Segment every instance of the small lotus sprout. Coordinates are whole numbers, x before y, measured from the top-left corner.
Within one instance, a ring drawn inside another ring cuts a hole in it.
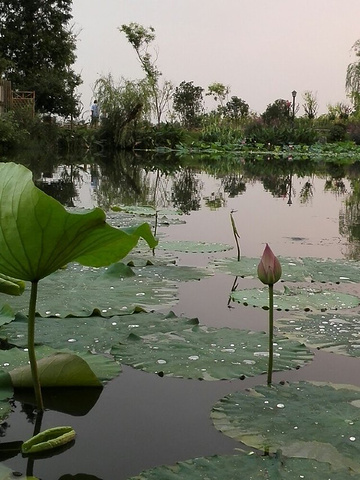
[[[273,332],[274,328],[273,321],[273,285],[281,278],[282,270],[281,265],[277,257],[273,253],[273,252],[267,243],[257,269],[258,277],[262,283],[268,285],[269,289],[269,357],[268,368],[267,383],[269,387],[272,382],[273,358]]]

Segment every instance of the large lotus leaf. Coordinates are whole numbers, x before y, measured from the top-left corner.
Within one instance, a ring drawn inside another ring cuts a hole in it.
[[[66,348],[76,352],[89,351],[99,353],[109,353],[112,346],[120,342],[125,342],[131,332],[140,335],[147,335],[153,331],[165,333],[169,331],[186,329],[198,324],[198,320],[178,317],[172,313],[165,315],[157,313],[139,313],[131,315],[117,316],[109,318],[93,316],[87,318],[69,317],[64,319],[46,318],[37,318],[36,323],[36,344],[43,344],[59,349]],[[4,326],[0,329],[0,339],[22,348],[27,348],[27,320],[25,316],[17,315],[15,321],[8,325]]]
[[[111,352],[119,362],[130,365],[136,368],[162,375],[210,380],[241,378],[261,374],[267,370],[268,358],[267,346],[269,337],[263,332],[257,332],[225,328],[219,329],[196,325],[191,328],[182,328],[169,330],[165,332],[160,332],[155,328],[146,335],[140,335],[135,330],[126,341],[114,346]],[[274,370],[286,370],[302,366],[312,359],[312,354],[301,344],[282,337],[275,339],[274,348]]]
[[[280,449],[285,456],[310,458],[329,463],[336,468],[349,468],[360,474],[360,439],[358,426],[360,421],[360,388],[347,385],[315,384],[304,382],[272,386],[259,386],[247,392],[236,392],[223,398],[213,407],[211,415],[215,427],[226,435],[247,445],[271,453]]]
[[[282,275],[281,279],[284,281],[297,282],[302,282],[306,281],[335,283],[350,282],[360,283],[360,266],[358,262],[353,261],[326,259],[312,258],[308,257],[304,258],[295,258],[279,257],[282,268]],[[240,261],[234,258],[215,259],[213,263],[217,266],[216,267],[229,274],[241,277],[257,277],[257,269],[260,259],[254,258],[242,257]]]
[[[336,472],[329,464],[321,463],[314,460],[295,458],[286,458],[280,455],[276,456],[262,456],[252,455],[215,456],[209,457],[201,457],[177,463],[171,466],[161,466],[148,470],[142,472],[138,475],[128,480],[230,480],[238,479],[261,480],[293,480],[297,479],[322,480],[339,480],[354,479],[354,476],[346,468]]]
[[[0,311],[0,326],[10,322],[14,320],[15,319],[15,315],[13,309],[7,304],[5,304],[1,306]]]
[[[102,355],[94,355],[88,352],[77,352],[76,355],[68,349],[57,350],[46,346],[40,346],[35,349],[38,365],[40,378],[40,382],[43,387],[58,386],[99,386],[117,376],[121,370],[120,366],[110,358]],[[4,351],[0,351],[0,367],[6,372],[10,374],[14,387],[29,387],[33,385],[28,358],[27,349],[14,348]]]
[[[25,288],[25,284],[26,283],[21,280],[15,279],[11,277],[4,275],[0,273],[0,293],[17,296],[22,294]]]
[[[317,288],[290,288],[285,287],[282,291],[274,289],[274,307],[278,310],[294,311],[303,310],[313,310],[318,311],[347,309],[357,307],[360,303],[360,299],[355,296],[343,293],[332,291],[328,291]],[[258,289],[240,290],[231,292],[230,297],[232,300],[246,305],[251,305],[257,307],[267,308],[269,303],[267,287]]]
[[[95,269],[74,264],[69,264],[66,270],[60,269],[41,281],[38,288],[37,311],[41,316],[54,316],[58,317],[75,316],[90,316],[95,312],[100,315],[109,316],[133,313],[139,308],[148,309],[154,309],[172,305],[178,301],[178,288],[174,281],[169,281],[153,271],[145,275],[145,268],[141,270],[141,275],[135,273],[130,267],[125,266],[112,275],[107,275],[105,269]],[[30,293],[29,289],[21,297],[11,299],[11,305],[13,309],[26,314]],[[185,273],[190,277],[193,273]],[[172,267],[168,267],[170,272]]]
[[[230,250],[234,247],[226,244],[212,243],[201,242],[183,241],[161,241],[158,246],[159,249],[187,253],[210,253]]]
[[[144,237],[151,247],[156,247],[156,242],[151,233],[149,225],[145,224],[125,230],[116,229],[105,222],[105,212],[98,208],[86,214],[76,214],[67,212],[61,204],[37,188],[32,181],[32,173],[23,166],[12,163],[0,164],[0,270],[3,274],[24,280],[33,281],[40,280],[69,262],[76,260],[85,265],[99,266],[108,265],[123,258],[137,244],[140,237]]]
[[[360,316],[357,314],[327,314],[308,314],[305,316],[295,315],[290,318],[283,318],[276,320],[276,325],[280,331],[290,338],[303,342],[308,346],[314,348],[320,348],[335,353],[357,357],[360,357]]]

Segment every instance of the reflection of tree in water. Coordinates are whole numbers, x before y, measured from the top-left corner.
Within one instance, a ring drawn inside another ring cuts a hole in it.
[[[286,197],[288,193],[289,180],[288,176],[284,177],[280,176],[269,175],[261,179],[262,183],[265,190],[271,192],[274,197],[279,198]]]
[[[59,179],[53,179],[53,170],[45,170],[42,175],[42,176],[51,180],[39,180],[35,182],[38,187],[48,195],[56,199],[63,205],[69,207],[74,207],[74,201],[78,196],[76,185],[80,185],[83,181],[83,171],[86,171],[86,165],[83,167],[71,164],[72,165],[66,165],[59,167],[60,170]]]
[[[225,192],[229,194],[229,198],[233,198],[246,192],[246,181],[244,181],[243,175],[238,173],[234,173],[227,175],[221,180],[221,184]]]
[[[150,194],[150,184],[149,177],[143,169],[135,162],[135,158],[133,152],[120,152],[110,161],[99,163],[101,174],[95,171],[92,177],[92,182],[96,187],[96,193],[98,205],[107,210],[112,205],[125,205],[146,204]]]
[[[312,182],[311,182],[309,178],[304,184],[301,189],[299,193],[300,203],[305,204],[313,197],[314,193],[314,187]]]
[[[339,233],[347,238],[348,242],[347,249],[346,258],[356,260],[360,260],[360,180],[356,178],[351,181],[352,192],[348,197],[344,203],[344,209],[341,209],[339,216]]]
[[[183,213],[187,214],[192,211],[196,211],[200,209],[201,197],[201,191],[203,188],[203,183],[197,178],[195,173],[191,169],[187,168],[176,173],[174,177],[172,189],[172,198],[173,206],[180,209]]]

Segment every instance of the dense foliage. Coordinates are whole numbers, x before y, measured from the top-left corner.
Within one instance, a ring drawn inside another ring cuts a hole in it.
[[[40,112],[68,116],[77,114],[78,100],[74,92],[81,80],[71,67],[75,60],[75,35],[70,28],[72,0],[6,0],[0,2],[0,50],[2,58],[2,70],[6,78],[12,82],[13,89],[24,91],[35,91],[36,110]]]

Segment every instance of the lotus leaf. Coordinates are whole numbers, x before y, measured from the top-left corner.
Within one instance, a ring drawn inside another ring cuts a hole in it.
[[[156,214],[164,216],[165,215],[183,215],[183,212],[179,210],[169,209],[158,209],[158,210],[151,206],[137,206],[135,205],[131,206],[127,206],[124,205],[120,206],[113,206],[110,208],[114,211],[123,211],[128,213],[146,216],[155,216]]]
[[[69,264],[67,268],[59,270],[42,280],[38,293],[37,306],[37,312],[42,316],[48,316],[65,317],[70,315],[75,316],[91,316],[94,311],[104,316],[109,316],[133,313],[139,307],[145,309],[149,308],[153,309],[172,305],[178,301],[178,288],[174,281],[169,281],[161,276],[161,270],[151,267],[151,272],[147,273],[147,268],[142,268],[136,273],[129,267],[123,267],[123,272],[105,274],[106,269],[95,269],[74,264]],[[12,308],[25,314],[27,313],[26,305],[29,300],[30,292],[26,291],[22,296],[11,300]],[[188,272],[184,270],[182,276],[191,277],[195,272]],[[169,267],[169,272],[175,267]]]
[[[294,311],[303,310],[313,310],[318,311],[347,309],[357,307],[360,303],[360,299],[352,295],[332,291],[328,291],[317,288],[290,288],[285,287],[283,291],[274,290],[274,308],[278,310]],[[231,293],[230,298],[235,301],[247,305],[266,308],[268,307],[268,291],[265,287],[260,289],[240,290]]]
[[[25,282],[7,276],[0,273],[0,292],[5,294],[18,296],[22,294],[25,288]]]
[[[231,250],[233,247],[229,245],[223,244],[201,242],[183,241],[163,241],[159,243],[158,248],[164,250],[174,251],[186,253],[210,253]]]
[[[294,458],[285,458],[281,456],[261,456],[253,454],[252,455],[215,456],[209,457],[201,457],[190,460],[179,462],[172,466],[162,466],[141,472],[139,475],[130,478],[129,480],[231,480],[237,478],[255,480],[266,480],[270,479],[279,480],[292,480],[304,478],[314,480],[343,480],[355,478],[348,470],[343,469],[336,471],[328,464],[306,459]],[[242,476],[240,478],[236,472]]]
[[[48,347],[41,346],[36,348],[36,352],[41,383],[43,387],[56,386],[101,386],[101,382],[105,382],[117,376],[120,372],[120,366],[111,359],[102,355],[95,355],[85,352],[75,354],[68,349],[58,350]],[[33,386],[26,349],[13,348],[5,351],[0,351],[0,364],[1,368],[10,374],[12,384],[16,387],[24,388]]]
[[[38,281],[72,261],[76,260],[85,265],[99,266],[108,265],[123,258],[137,243],[140,237],[145,238],[151,247],[155,247],[156,243],[152,236],[149,225],[145,224],[125,230],[119,230],[107,224],[105,220],[105,213],[98,208],[88,213],[80,214],[68,213],[61,204],[38,189],[32,181],[32,173],[23,166],[12,163],[0,164],[0,273],[23,280]]]
[[[348,468],[360,474],[360,464],[359,459],[360,442],[358,426],[360,421],[360,388],[349,385],[315,384],[304,382],[272,386],[259,386],[246,392],[237,392],[224,397],[213,407],[211,415],[215,427],[226,435],[247,445],[270,453],[280,450],[286,456],[310,458],[329,463],[336,469]]]
[[[165,315],[157,313],[138,313],[132,315],[116,316],[109,318],[93,316],[87,318],[69,317],[65,319],[43,318],[37,318],[37,343],[61,349],[65,348],[77,352],[84,352],[109,353],[112,346],[120,342],[125,342],[130,333],[136,332],[137,335],[147,335],[153,331],[165,333],[178,329],[179,330],[190,328],[198,324],[198,320],[178,317],[172,313]],[[0,338],[12,344],[22,348],[26,348],[27,342],[27,320],[25,316],[17,315],[15,320],[10,324],[0,329]]]
[[[334,283],[353,282],[360,283],[360,266],[358,262],[353,261],[312,258],[308,257],[302,258],[296,258],[278,257],[282,267],[282,280],[292,282],[321,282]],[[217,259],[213,262],[216,267],[227,273],[241,277],[251,277],[255,278],[257,275],[257,267],[260,259],[254,258],[242,257],[240,261],[234,258]]]
[[[156,327],[144,335],[134,330],[128,337],[126,341],[114,346],[110,352],[121,363],[127,364],[139,369],[164,375],[179,377],[212,380],[241,378],[261,374],[267,370],[268,356],[267,344],[268,336],[263,332],[257,332],[225,328],[217,329],[199,325],[175,328],[160,332]],[[301,344],[282,337],[275,338],[274,347],[274,370],[287,370],[304,365],[312,359],[312,354]]]
[[[1,307],[0,312],[0,326],[10,322],[14,320],[15,319],[15,315],[13,309],[7,304],[5,304]]]
[[[276,325],[280,331],[290,338],[303,342],[308,346],[314,348],[320,348],[335,353],[357,357],[360,357],[360,316],[357,314],[325,314],[319,314],[295,315],[290,318],[281,318],[276,321]]]

